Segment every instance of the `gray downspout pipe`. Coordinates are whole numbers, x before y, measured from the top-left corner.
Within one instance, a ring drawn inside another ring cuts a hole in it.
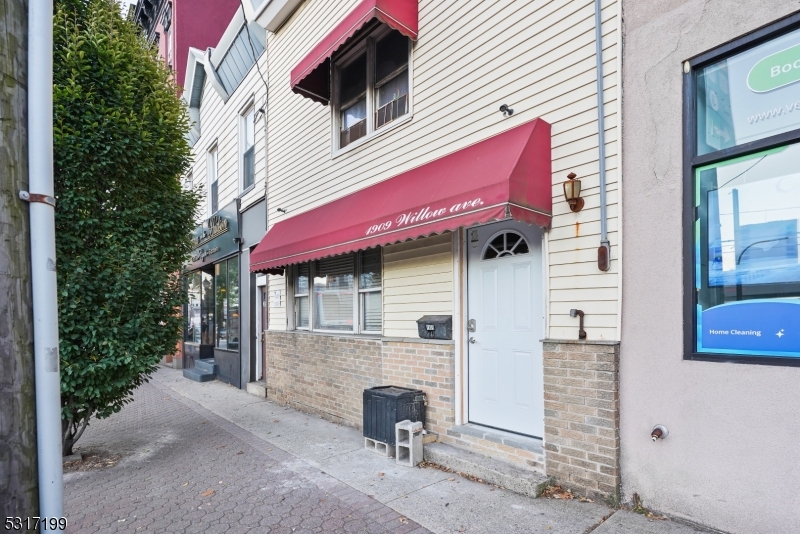
[[[36,415],[40,509],[38,515],[43,518],[63,518],[63,484],[58,324],[55,235],[55,211],[53,162],[53,0],[29,1],[28,24],[28,88],[29,192],[20,192],[21,199],[29,201],[31,240],[31,278],[33,307]]]
[[[610,247],[607,232],[606,172],[605,134],[604,119],[602,40],[602,29],[601,4],[600,0],[595,0],[596,59],[597,86],[598,132],[599,154],[599,183],[600,205],[600,225],[601,229],[600,244],[598,251],[598,267],[606,272],[610,266]],[[604,255],[605,261],[601,260]]]

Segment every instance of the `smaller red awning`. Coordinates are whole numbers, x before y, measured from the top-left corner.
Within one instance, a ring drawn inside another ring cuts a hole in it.
[[[272,226],[251,255],[249,270],[280,274],[287,265],[389,244],[452,230],[462,227],[510,218],[544,227],[550,225],[552,202],[550,125],[539,118],[346,196],[279,222]]]
[[[377,19],[410,38],[416,41],[418,30],[418,0],[362,0],[359,4],[292,69],[290,76],[291,87],[294,92],[326,105],[330,102],[330,59],[337,49],[373,18]]]

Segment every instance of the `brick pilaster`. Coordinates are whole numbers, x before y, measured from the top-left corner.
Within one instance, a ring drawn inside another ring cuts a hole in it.
[[[590,494],[610,497],[619,495],[620,480],[619,457],[619,343],[546,341],[544,347],[545,436],[544,441],[546,474],[565,486]]]

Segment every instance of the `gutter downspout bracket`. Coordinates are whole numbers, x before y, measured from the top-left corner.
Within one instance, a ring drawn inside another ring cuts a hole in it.
[[[19,196],[21,200],[33,203],[43,203],[52,206],[54,209],[56,205],[56,201],[54,197],[48,195],[44,195],[40,194],[30,193],[26,191],[20,191]]]

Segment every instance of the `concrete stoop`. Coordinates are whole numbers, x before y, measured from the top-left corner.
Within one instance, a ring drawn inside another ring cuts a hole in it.
[[[454,471],[482,479],[488,483],[496,485],[517,493],[531,497],[538,497],[546,486],[550,483],[550,479],[543,474],[523,469],[508,463],[455,447],[444,443],[435,442],[424,445],[424,459],[429,462],[446,467]]]
[[[195,361],[195,367],[186,369],[183,369],[183,376],[197,382],[206,382],[215,380],[217,376],[218,368],[213,359],[208,359],[202,360],[200,359]]]
[[[262,380],[261,381],[249,382],[246,387],[247,393],[258,397],[266,399],[267,397],[267,388],[266,381]]]

